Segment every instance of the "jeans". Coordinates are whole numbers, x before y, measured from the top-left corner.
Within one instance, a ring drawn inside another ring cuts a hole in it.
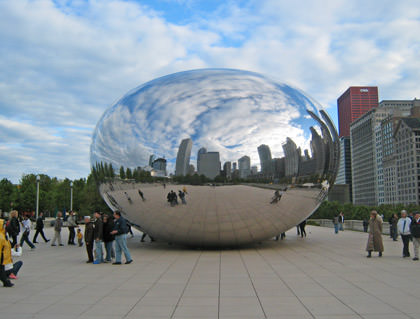
[[[126,234],[123,234],[115,236],[115,242],[116,258],[115,262],[120,263],[121,263],[121,257],[123,251],[125,256],[126,261],[131,261],[132,259],[127,247],[126,238]]]
[[[105,260],[103,260],[103,256],[102,241],[98,240],[100,241],[95,241],[95,250],[96,258],[95,262],[100,263],[101,263]]]
[[[112,256],[113,242],[114,241],[109,241],[111,242],[105,242],[106,256],[105,260],[107,261],[111,261]]]
[[[401,236],[403,243],[403,257],[410,257],[409,246],[410,239],[411,235],[401,235]]]
[[[93,242],[86,242],[86,249],[88,257],[88,261],[91,262],[93,262]]]
[[[13,268],[10,270],[6,271],[6,275],[8,276],[13,273],[13,274],[17,276],[18,273],[23,264],[23,262],[22,261],[18,261],[13,264]]]
[[[336,235],[339,231],[339,225],[338,224],[334,224],[334,228]]]
[[[31,242],[29,239],[29,232],[24,231],[21,238],[20,242],[20,246],[23,246],[23,243],[26,242],[31,248],[35,248],[35,247]]]
[[[68,243],[69,245],[72,244],[74,245],[75,243],[74,244],[75,236],[75,228],[76,227],[72,226],[67,227],[69,228],[69,234]]]
[[[43,233],[43,229],[37,229],[33,238],[33,242],[36,242],[36,240],[38,236],[38,234],[40,234],[46,243],[47,241],[48,243],[48,239],[45,236],[44,231]]]
[[[339,223],[339,230],[342,231],[344,230],[343,225],[343,223]]]

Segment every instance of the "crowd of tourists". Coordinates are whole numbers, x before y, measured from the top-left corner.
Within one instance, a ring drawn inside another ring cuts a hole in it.
[[[96,264],[112,262],[114,259],[113,265],[121,265],[123,253],[125,258],[125,264],[129,264],[133,262],[127,246],[127,232],[132,234],[129,222],[124,219],[119,211],[115,211],[112,216],[100,213],[99,210],[94,213],[94,218],[87,216],[84,217],[85,228],[83,233],[81,228],[73,211],[69,212],[66,220],[64,223],[62,213],[58,212],[54,221],[54,236],[51,242],[51,246],[64,246],[62,242],[62,228],[66,226],[69,230],[69,234],[67,244],[81,247],[85,244],[88,260],[85,262]],[[3,283],[3,287],[11,287],[14,285],[11,280],[17,279],[18,272],[24,263],[20,260],[13,263],[13,257],[22,257],[22,246],[26,243],[32,251],[37,247],[33,244],[36,244],[39,234],[46,244],[51,240],[44,235],[44,219],[42,211],[35,222],[35,233],[31,242],[29,235],[32,227],[29,215],[25,214],[20,217],[17,211],[12,211],[7,219],[0,219],[0,279]],[[18,241],[19,234],[21,234],[20,240]]]
[[[406,210],[402,210],[399,217],[396,213],[389,218],[390,236],[396,242],[399,234],[403,244],[402,258],[406,258],[410,257],[410,242],[413,242],[414,261],[419,261],[420,235],[420,212],[413,212],[408,214]],[[384,251],[384,247],[382,238],[383,230],[383,215],[378,214],[378,211],[372,210],[370,214],[370,218],[363,221],[364,231],[369,233],[366,248],[368,258],[372,258],[372,252],[378,252],[378,256],[382,257]],[[338,216],[334,217],[333,222],[336,235],[340,230],[344,230],[344,215],[341,211]]]

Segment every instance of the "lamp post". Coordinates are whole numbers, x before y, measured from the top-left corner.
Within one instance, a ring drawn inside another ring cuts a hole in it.
[[[74,210],[73,209],[73,183],[71,180],[70,185],[70,211]]]
[[[36,197],[36,219],[38,218],[39,212],[39,189],[40,177],[38,174],[36,177],[37,190]]]

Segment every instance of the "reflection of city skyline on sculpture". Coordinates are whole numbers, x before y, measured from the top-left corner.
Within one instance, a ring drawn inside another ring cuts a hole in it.
[[[209,179],[213,179],[219,175],[229,180],[234,176],[244,179],[251,178],[257,178],[277,181],[282,178],[299,177],[315,180],[322,179],[328,170],[330,155],[330,142],[331,138],[329,130],[325,128],[325,124],[319,121],[321,130],[320,134],[314,126],[309,127],[311,133],[310,150],[306,149],[302,152],[301,148],[296,145],[292,138],[288,136],[282,146],[284,157],[272,158],[270,146],[265,144],[260,144],[257,148],[260,160],[260,171],[257,170],[257,166],[253,165],[249,156],[245,153],[240,159],[227,161],[222,166],[220,160],[220,154],[216,151],[207,151],[207,147],[201,146],[197,154],[196,163],[197,171],[192,163],[190,165],[191,152],[194,141],[190,138],[186,138],[182,140],[178,148],[176,164],[175,176],[183,176],[196,174],[203,175]],[[166,161],[164,168],[160,167],[161,171],[166,171]],[[153,169],[158,168],[148,163]],[[156,158],[152,154],[149,158]]]
[[[128,93],[104,113],[93,135],[91,149],[91,163],[93,167],[120,167],[120,175],[104,176],[98,183],[101,196],[113,210],[118,209],[135,226],[158,240],[201,247],[218,246],[230,247],[264,240],[294,227],[313,213],[327,195],[334,182],[339,159],[338,135],[330,120],[315,101],[299,90],[252,72],[224,69],[208,69],[177,73],[148,82]],[[186,194],[185,203],[178,205],[169,204],[166,197],[172,190],[179,194]],[[172,172],[176,175],[169,179],[155,178]],[[129,169],[136,168],[132,174]]]

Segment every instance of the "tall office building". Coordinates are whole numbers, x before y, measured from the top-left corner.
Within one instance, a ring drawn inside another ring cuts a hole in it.
[[[384,172],[383,165],[384,148],[388,143],[385,139],[390,137],[383,136],[380,126],[383,120],[391,116],[405,116],[410,114],[410,110],[416,100],[413,100],[411,104],[388,101],[381,102],[378,107],[369,111],[350,125],[352,180],[352,189],[353,203],[359,205],[378,205],[385,202],[385,185],[384,173],[388,175],[390,167],[386,167],[388,171]]]
[[[348,88],[337,100],[338,109],[339,131],[339,137],[350,136],[350,124],[367,112],[373,108],[378,106],[378,87],[367,86],[363,87],[359,86],[354,86]]]
[[[251,173],[251,164],[250,157],[245,155],[239,159],[238,158],[239,176],[241,178],[247,178]]]
[[[401,155],[396,152],[395,149],[396,140],[394,137],[394,133],[397,126],[402,118],[416,118],[420,117],[419,110],[420,112],[420,100],[415,99],[413,100],[391,100],[381,101],[380,107],[394,108],[393,115],[389,116],[381,122],[380,129],[380,134],[382,149],[382,164],[383,186],[383,204],[390,204],[394,205],[399,203],[398,194],[399,183],[397,173],[397,161]]]
[[[268,145],[263,144],[259,146],[258,147],[258,152],[260,160],[261,170],[262,174],[265,176],[272,176],[273,172],[272,162],[272,158],[270,149]]]
[[[338,171],[335,183],[335,185],[345,184],[349,185],[348,190],[349,188],[349,198],[352,199],[352,193],[351,160],[350,137],[341,137],[339,141],[340,141],[340,158]]]
[[[154,160],[155,162],[156,156],[152,154],[151,156],[150,154],[149,161],[149,166],[152,167]]]
[[[183,139],[180,144],[177,155],[176,162],[175,175],[178,176],[184,176],[188,174],[189,168],[189,164],[192,146],[192,140],[189,138],[185,139]]]
[[[420,201],[420,136],[420,118],[402,118],[399,121],[395,129],[394,135],[396,156],[397,178],[397,202],[403,204],[414,204],[419,205]]]
[[[220,174],[221,167],[220,158],[219,152],[208,152],[200,154],[200,167],[198,173],[199,175],[203,175],[209,178],[213,179]]]
[[[283,157],[281,158],[275,158],[273,159],[273,163],[274,177],[278,179],[281,178],[283,178],[285,175],[285,158]]]
[[[197,172],[201,171],[200,170],[200,163],[201,155],[207,153],[207,149],[204,147],[203,147],[199,149],[197,155]]]
[[[232,166],[230,161],[228,161],[224,163],[223,168],[224,175],[227,179],[231,179],[232,175]]]
[[[294,142],[291,138],[287,137],[286,142],[282,144],[282,146],[285,156],[285,176],[288,177],[294,177],[298,176],[301,157],[301,151],[299,147],[298,149],[296,145]]]

